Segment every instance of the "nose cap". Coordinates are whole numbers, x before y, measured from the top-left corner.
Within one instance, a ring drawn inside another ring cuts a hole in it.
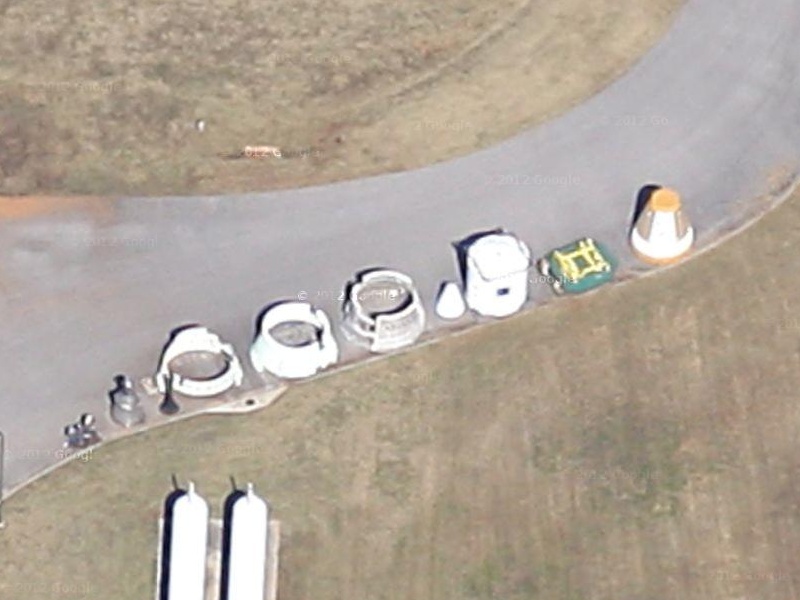
[[[660,212],[677,212],[681,206],[680,198],[677,192],[668,188],[660,188],[654,192],[651,198],[650,203],[652,210]]]

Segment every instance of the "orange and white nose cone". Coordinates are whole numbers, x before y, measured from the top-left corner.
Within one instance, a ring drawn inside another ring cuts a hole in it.
[[[663,264],[677,261],[691,250],[694,242],[694,230],[682,209],[680,197],[675,191],[667,188],[660,188],[653,193],[638,218],[632,230],[630,242],[637,256],[644,261],[653,264]]]

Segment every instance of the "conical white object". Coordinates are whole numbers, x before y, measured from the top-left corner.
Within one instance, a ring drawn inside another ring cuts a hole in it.
[[[682,210],[680,196],[674,191],[667,188],[660,188],[652,194],[631,232],[631,244],[636,254],[641,260],[653,264],[662,264],[675,262],[689,252],[694,242],[694,230]]]
[[[463,297],[458,285],[453,282],[445,282],[442,286],[436,304],[435,309],[438,316],[444,319],[457,319],[465,313],[466,309],[466,305]]]

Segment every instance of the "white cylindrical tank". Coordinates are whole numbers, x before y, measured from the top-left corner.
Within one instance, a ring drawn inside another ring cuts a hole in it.
[[[248,484],[247,492],[234,502],[229,526],[231,527],[229,556],[222,558],[228,562],[227,600],[264,600],[265,596],[266,567],[268,540],[268,526],[269,512],[267,503],[253,492],[253,484]]]
[[[467,247],[465,294],[466,303],[471,309],[482,315],[494,317],[504,317],[519,311],[528,298],[528,272],[530,265],[530,249],[513,234],[501,231],[481,236]]]
[[[209,508],[205,500],[194,491],[194,483],[190,483],[187,492],[175,501],[172,512],[167,600],[205,600],[205,585]]]

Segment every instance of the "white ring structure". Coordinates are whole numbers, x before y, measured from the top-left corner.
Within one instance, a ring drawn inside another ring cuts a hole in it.
[[[155,379],[158,390],[163,394],[168,390],[170,378],[173,390],[184,395],[194,397],[209,397],[216,396],[240,385],[243,380],[243,370],[232,345],[225,343],[215,334],[204,327],[198,326],[178,331],[163,352]],[[170,363],[181,355],[196,352],[222,355],[226,362],[226,368],[215,377],[203,379],[186,377],[170,369]]]
[[[250,350],[251,363],[258,372],[266,371],[283,378],[302,378],[310,376],[335,363],[339,356],[339,349],[332,332],[330,320],[323,310],[314,308],[310,303],[293,301],[278,304],[266,311],[260,321],[258,334]],[[313,338],[299,345],[289,345],[276,338],[271,332],[276,326],[289,323],[298,323],[310,325],[315,331]]]
[[[369,343],[370,351],[378,353],[391,351],[413,344],[423,332],[425,327],[425,312],[413,281],[410,277],[400,272],[386,269],[380,269],[361,274],[360,278],[352,285],[343,307],[345,331]],[[391,300],[385,308],[376,309],[370,305],[375,298]],[[395,299],[401,300],[396,306],[390,306]]]

